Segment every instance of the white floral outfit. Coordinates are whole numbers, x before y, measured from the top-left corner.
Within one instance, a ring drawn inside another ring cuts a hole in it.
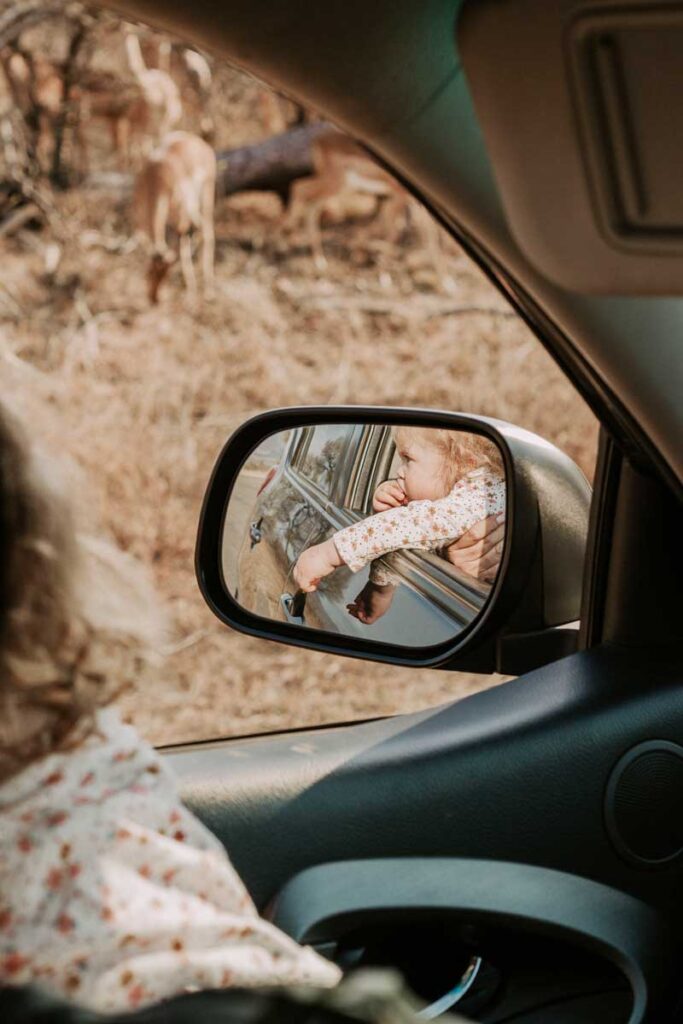
[[[340,976],[337,968],[310,949],[302,947],[260,917],[219,841],[179,802],[173,777],[159,755],[131,728],[122,724],[113,708],[98,712],[95,732],[75,750],[51,755],[23,770],[0,787],[0,984],[36,983],[92,1009],[107,1012],[133,1008],[197,988],[291,984],[335,985]]]
[[[409,549],[433,551],[449,545],[460,538],[470,528],[490,515],[504,512],[506,503],[505,481],[486,468],[480,468],[467,474],[459,480],[444,498],[436,500],[415,500],[406,505],[377,513],[334,534],[333,541],[340,556],[354,573],[373,561],[370,579],[379,584],[398,582],[395,576],[374,561],[389,553],[401,549]]]

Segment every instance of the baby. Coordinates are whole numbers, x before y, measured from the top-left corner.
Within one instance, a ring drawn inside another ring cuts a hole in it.
[[[294,568],[294,579],[301,591],[312,592],[321,580],[343,564],[355,572],[392,551],[407,549],[435,551],[456,541],[468,530],[491,515],[497,515],[499,523],[504,520],[506,496],[505,479],[501,458],[495,446],[484,438],[463,432],[419,427],[400,427],[393,432],[401,464],[396,479],[385,481],[376,490],[373,499],[374,515],[337,532],[328,540],[303,551]],[[381,586],[391,582],[384,569],[372,567],[371,581]]]
[[[0,986],[34,983],[92,1009],[107,1012],[125,1011],[194,989],[287,984],[336,985],[339,969],[261,919],[220,842],[180,802],[173,777],[161,757],[109,708],[103,708],[127,683],[139,682],[150,646],[158,641],[158,625],[151,611],[159,604],[137,569],[116,550],[100,542],[87,542],[75,534],[68,505],[49,473],[52,468],[30,453],[16,425],[0,406],[0,851]]]

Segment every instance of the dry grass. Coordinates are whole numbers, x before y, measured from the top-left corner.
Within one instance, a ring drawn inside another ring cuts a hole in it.
[[[79,189],[57,197],[64,253],[56,282],[41,281],[41,256],[27,237],[1,242],[0,329],[3,393],[28,416],[36,436],[57,455],[71,457],[82,514],[149,566],[174,626],[173,646],[154,689],[126,697],[125,714],[157,743],[250,732],[393,713],[444,701],[496,680],[427,671],[420,673],[295,650],[230,633],[204,607],[193,576],[193,548],[200,501],[214,459],[231,427],[257,411],[277,405],[347,403],[418,405],[494,415],[537,431],[567,451],[591,475],[597,428],[589,412],[521,321],[504,315],[506,305],[451,241],[447,245],[456,294],[441,294],[428,260],[409,241],[390,249],[382,245],[372,224],[340,225],[326,234],[330,268],[324,277],[316,273],[303,238],[286,236],[276,199],[246,196],[218,205],[217,293],[212,301],[191,309],[174,278],[159,308],[147,307],[142,280],[143,254],[119,249],[128,234],[127,204],[113,193]],[[227,69],[221,75],[216,101],[221,145],[237,145],[254,137],[255,85]],[[473,305],[499,311],[456,316],[438,312],[445,307]]]

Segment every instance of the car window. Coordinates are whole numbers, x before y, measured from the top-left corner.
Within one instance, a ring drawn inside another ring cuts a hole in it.
[[[303,444],[296,454],[295,467],[298,473],[326,497],[330,495],[337,481],[338,475],[342,467],[346,443],[355,431],[355,426],[347,424],[326,424],[306,429]]]
[[[0,110],[12,189],[0,213],[3,280],[0,289],[0,346],[4,390],[30,418],[37,440],[58,458],[67,457],[84,530],[101,531],[151,572],[169,630],[154,680],[140,678],[122,697],[123,713],[155,742],[185,741],[399,713],[436,704],[500,681],[500,677],[404,669],[274,645],[232,632],[214,619],[198,591],[194,573],[194,545],[203,494],[217,455],[235,427],[259,411],[280,406],[348,404],[423,407],[490,415],[535,431],[557,445],[592,476],[597,434],[596,420],[550,357],[480,270],[407,193],[390,192],[382,175],[365,162],[353,180],[371,181],[366,193],[351,184],[318,193],[313,218],[302,188],[305,178],[292,180],[290,207],[246,173],[281,153],[281,179],[292,140],[317,131],[315,116],[207,53],[189,63],[208,69],[201,82],[188,73],[188,42],[108,16],[88,21],[74,71],[75,93],[101,82],[118,101],[101,114],[96,91],[64,118],[36,117],[0,66]],[[137,32],[147,66],[154,67],[163,48],[183,103],[175,129],[200,136],[217,155],[214,285],[203,293],[201,258],[195,261],[197,295],[187,290],[177,249],[168,254],[155,302],[150,301],[150,241],[137,242],[133,187],[157,141],[150,132],[154,118],[125,120],[132,88],[124,38]],[[301,492],[319,494],[348,516],[368,514],[373,482],[390,470],[377,437],[369,435],[361,473],[340,460],[345,430],[332,427],[301,440]],[[58,73],[68,56],[72,27],[53,5],[45,5],[47,15],[6,42],[40,58],[35,64]],[[262,500],[286,475],[275,451],[253,468],[254,501]],[[246,533],[245,556],[269,554]],[[259,536],[259,516],[244,508],[246,528]],[[303,518],[308,512],[298,491],[286,498]],[[275,562],[267,562],[275,596],[282,592]],[[44,188],[51,174],[60,188]]]
[[[340,507],[351,513],[354,519],[372,513],[372,497],[379,482],[387,478],[388,472],[388,460],[390,456],[390,429],[382,425],[367,425],[359,430],[358,443],[353,448],[348,461],[348,474],[346,490],[339,498]]]
[[[388,478],[392,479],[396,478],[400,465],[400,456],[396,448],[395,444],[391,444],[391,459],[388,471]]]

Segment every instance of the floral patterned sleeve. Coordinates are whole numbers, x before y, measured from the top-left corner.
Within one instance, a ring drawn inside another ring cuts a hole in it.
[[[339,555],[351,570],[356,572],[368,563],[392,551],[403,549],[430,550],[455,541],[474,525],[488,516],[505,510],[505,481],[483,469],[471,472],[459,480],[446,497],[435,501],[429,500],[414,501],[405,506],[380,512],[337,532],[333,539]]]
[[[341,976],[336,966],[298,944],[260,916],[220,842],[179,802],[173,777],[159,755],[109,709],[97,714],[95,732],[76,750],[52,755],[30,766],[0,786],[0,985],[35,983],[97,1011],[117,1012],[146,1005],[185,991],[214,987],[295,984],[333,986]]]

